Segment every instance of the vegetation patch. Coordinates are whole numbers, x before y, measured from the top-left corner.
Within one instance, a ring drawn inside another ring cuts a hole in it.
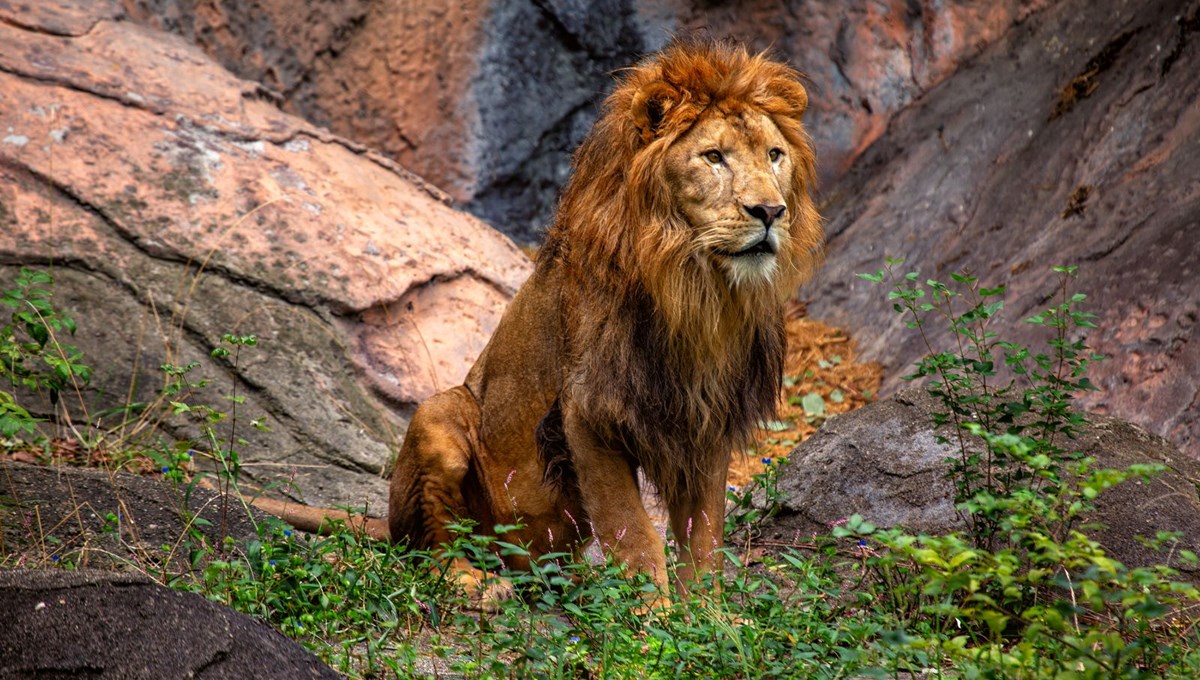
[[[969,519],[967,531],[940,537],[876,527],[856,516],[808,545],[778,551],[754,544],[757,529],[780,500],[775,482],[786,450],[816,428],[827,413],[863,403],[878,389],[879,369],[856,363],[851,342],[836,330],[796,317],[788,330],[809,332],[813,342],[794,345],[778,422],[763,423],[763,440],[752,456],[759,463],[729,495],[727,571],[667,605],[655,605],[653,584],[610,563],[553,553],[535,561],[531,572],[505,573],[497,555],[526,550],[457,526],[455,540],[441,556],[374,541],[343,526],[324,536],[302,535],[276,520],[250,514],[241,496],[239,449],[262,423],[244,411],[239,394],[211,395],[196,365],[164,366],[160,399],[105,415],[104,422],[123,417],[123,427],[98,428],[99,416],[72,418],[69,412],[93,370],[66,341],[75,328],[68,314],[54,307],[51,275],[24,269],[0,300],[8,314],[0,328],[0,456],[48,463],[84,464],[157,476],[184,499],[204,484],[224,491],[217,514],[200,516],[179,505],[183,519],[174,542],[130,550],[122,563],[174,588],[189,590],[268,621],[348,677],[624,677],[811,678],[818,677],[1087,678],[1196,677],[1200,670],[1195,614],[1200,593],[1170,565],[1196,561],[1169,532],[1144,538],[1165,549],[1161,566],[1129,569],[1104,553],[1079,519],[1101,493],[1128,477],[1154,475],[1154,466],[1105,471],[1075,452],[1072,438],[1084,418],[1070,407],[1071,395],[1092,388],[1085,373],[1096,357],[1083,340],[1092,321],[1071,285],[1074,269],[1062,268],[1046,309],[1027,320],[1047,330],[1047,348],[1038,351],[994,336],[989,324],[1003,309],[1004,291],[957,273],[948,285],[900,270],[893,260],[867,279],[890,287],[888,296],[910,327],[931,345],[913,374],[942,405],[934,425],[956,452],[950,463],[958,507]],[[36,509],[2,488],[0,568],[36,566],[71,569],[88,563],[88,543],[45,550],[55,531],[36,522]],[[448,570],[446,556],[466,558],[512,588],[514,597],[482,611],[462,592]],[[250,353],[267,351],[254,336],[226,335],[212,352],[236,368]],[[147,421],[171,420],[197,433],[187,440],[161,440]],[[249,540],[234,538],[219,525],[234,517],[250,516],[255,530]],[[935,326],[948,327],[954,340],[947,351],[930,343]],[[122,541],[129,517],[99,509]],[[50,404],[48,423],[31,414],[30,399]]]

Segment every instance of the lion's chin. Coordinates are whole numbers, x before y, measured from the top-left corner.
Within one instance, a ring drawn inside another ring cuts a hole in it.
[[[726,273],[732,286],[736,288],[749,285],[758,285],[771,282],[778,270],[777,258],[774,252],[766,252],[722,257],[721,267]]]

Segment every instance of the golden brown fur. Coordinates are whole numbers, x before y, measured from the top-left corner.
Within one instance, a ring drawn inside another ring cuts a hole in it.
[[[626,72],[574,159],[574,169],[532,276],[517,294],[465,383],[422,403],[411,423],[392,478],[389,513],[391,538],[418,547],[433,547],[451,538],[445,524],[459,517],[473,519],[484,533],[497,524],[522,524],[502,538],[527,545],[534,556],[559,550],[578,551],[594,538],[617,560],[667,583],[663,542],[644,511],[636,477],[640,468],[662,496],[680,552],[682,582],[719,564],[729,452],[745,444],[757,422],[772,413],[779,391],[784,351],[783,302],[818,263],[822,233],[810,195],[814,177],[814,159],[801,121],[808,99],[795,71],[782,64],[725,44],[677,44]],[[509,557],[509,567],[524,568],[526,559]]]

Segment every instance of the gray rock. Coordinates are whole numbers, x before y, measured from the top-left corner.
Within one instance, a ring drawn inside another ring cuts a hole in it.
[[[0,678],[91,678],[152,679],[193,677],[206,679],[275,678],[336,678],[340,677],[308,651],[273,628],[196,595],[167,589],[141,576],[92,571],[15,571],[0,571],[0,611],[4,612],[4,625],[0,627]]]
[[[780,476],[779,487],[785,499],[781,513],[769,521],[763,533],[772,539],[793,542],[828,533],[834,524],[856,513],[880,527],[898,527],[934,534],[967,529],[964,519],[955,509],[947,459],[957,454],[953,446],[936,443],[931,414],[946,409],[920,389],[910,389],[852,412],[829,418],[817,433],[794,450]],[[1078,437],[1063,447],[1097,459],[1097,468],[1124,469],[1135,463],[1159,463],[1168,469],[1147,481],[1134,477],[1102,493],[1093,514],[1085,519],[1102,525],[1102,529],[1084,531],[1101,543],[1109,554],[1129,566],[1145,566],[1163,563],[1167,556],[1145,547],[1136,537],[1153,538],[1158,531],[1177,531],[1183,534],[1178,547],[1200,552],[1200,464],[1184,455],[1162,438],[1119,419],[1093,415]]]

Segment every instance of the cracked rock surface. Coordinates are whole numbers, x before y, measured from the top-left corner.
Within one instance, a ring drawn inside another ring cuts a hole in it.
[[[32,11],[0,1],[0,282],[9,285],[21,265],[54,271],[57,305],[73,313],[80,331],[72,340],[99,371],[82,399],[84,409],[95,414],[126,400],[153,402],[164,381],[160,366],[197,364],[188,378],[212,381],[193,401],[229,410],[223,395],[236,394],[247,400],[238,407],[244,474],[252,481],[291,479],[309,503],[368,505],[381,513],[386,492],[382,474],[413,405],[439,388],[460,382],[531,265],[509,240],[473,217],[450,208],[444,195],[387,159],[279,110],[262,87],[236,78],[183,40],[124,20],[121,6],[108,0],[57,0]],[[223,359],[209,356],[225,333],[258,335],[259,347]],[[247,422],[261,415],[271,432],[249,432]],[[165,423],[168,432],[191,432],[187,423]]]
[[[38,571],[8,570],[0,572],[0,610],[5,611],[5,625],[0,626],[0,678],[67,677],[150,679],[170,678],[231,679],[268,677],[337,679],[339,675],[300,645],[272,627],[193,594],[170,590],[141,576],[93,571]]]
[[[834,524],[856,514],[880,527],[904,527],[912,531],[936,534],[967,528],[954,507],[954,492],[946,459],[958,455],[954,447],[937,443],[931,414],[946,409],[918,387],[904,391],[857,410],[830,418],[816,434],[796,448],[780,474],[779,489],[785,499],[781,513],[768,521],[762,536],[770,541],[803,542],[812,534],[826,535]],[[1180,549],[1200,549],[1200,465],[1163,439],[1123,420],[1093,415],[1074,441],[1058,443],[1064,448],[1096,459],[1095,468],[1125,469],[1134,464],[1162,464],[1166,471],[1147,480],[1132,477],[1099,495],[1095,512],[1085,519],[1104,526],[1087,534],[1103,546],[1108,554],[1130,567],[1162,564],[1166,554],[1153,551],[1138,540],[1138,536],[1153,539],[1158,531],[1181,532]],[[1195,575],[1195,567],[1171,564]],[[953,432],[941,432],[952,439]]]

